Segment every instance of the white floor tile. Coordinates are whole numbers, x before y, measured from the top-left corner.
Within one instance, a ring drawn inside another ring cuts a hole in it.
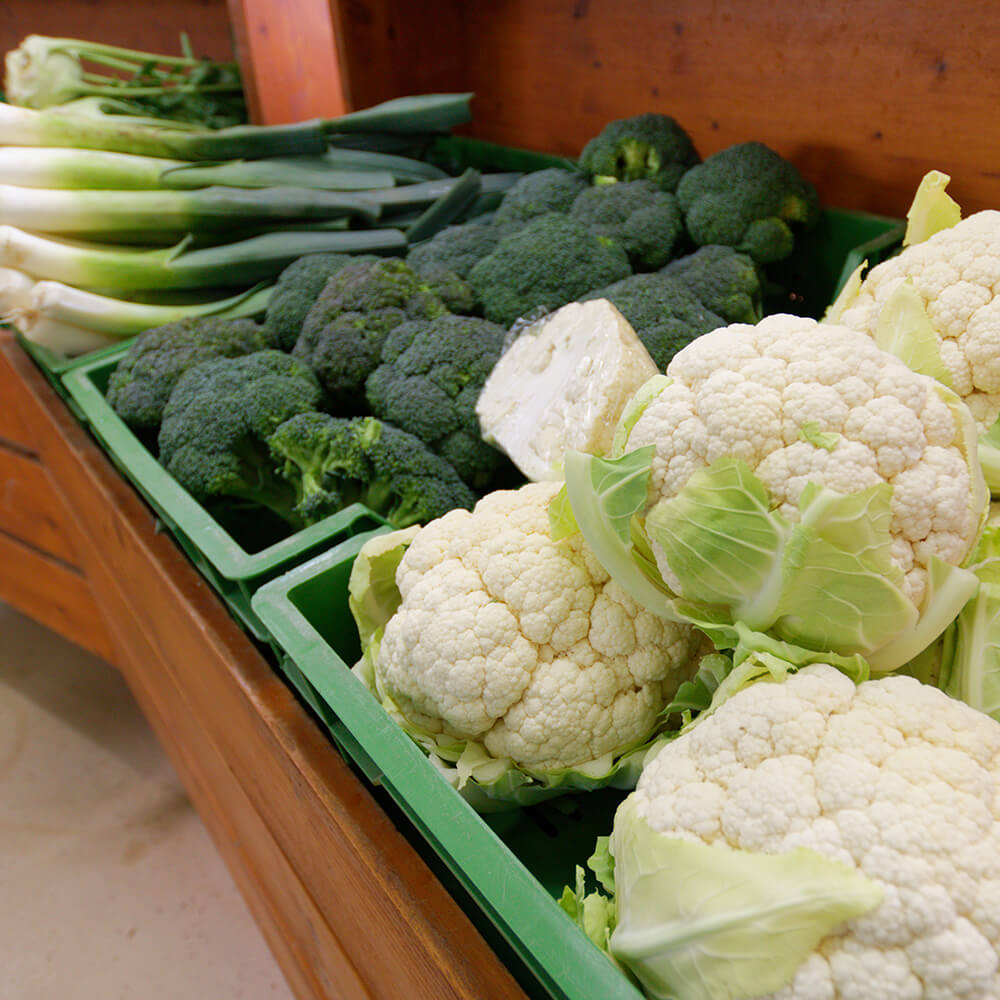
[[[85,653],[0,602],[0,1000],[289,1000],[291,993],[172,768],[118,674],[111,666]]]

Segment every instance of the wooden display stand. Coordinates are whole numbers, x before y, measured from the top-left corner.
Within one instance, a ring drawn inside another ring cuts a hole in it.
[[[330,115],[408,93],[466,90],[476,93],[470,134],[515,146],[573,155],[606,121],[647,110],[672,114],[689,130],[703,156],[744,139],[762,140],[797,163],[830,205],[901,216],[923,172],[936,167],[954,176],[950,191],[967,212],[1000,205],[1000,72],[1000,7],[985,0],[943,7],[925,0],[872,5],[855,0],[790,7],[760,0],[659,3],[643,0],[188,0],[171,10],[171,33],[195,7],[216,19],[227,8],[256,121],[275,122]],[[182,778],[300,1000],[424,1000],[524,998],[523,992],[421,857],[339,755],[155,520],[7,333],[0,338],[0,598],[120,667]],[[98,9],[82,0],[21,1],[6,15],[9,46],[30,30],[153,47],[158,43],[117,35],[112,21],[80,29],[72,17]],[[30,20],[44,7],[46,24]]]

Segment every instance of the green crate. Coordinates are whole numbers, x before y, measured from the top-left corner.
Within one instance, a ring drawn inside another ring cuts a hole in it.
[[[622,791],[606,790],[552,800],[535,806],[482,816],[473,811],[349,669],[360,655],[358,635],[348,607],[347,584],[355,556],[371,533],[352,537],[262,586],[254,595],[252,606],[282,650],[285,672],[336,744],[372,783],[384,789],[476,906],[471,918],[499,934],[534,980],[530,993],[564,1000],[640,1000],[640,994],[561,909],[556,901],[564,886],[574,884],[576,865],[585,866],[598,836],[608,834]]]
[[[104,397],[109,377],[128,348],[124,347],[89,359],[63,373],[63,385],[81,418],[124,476],[134,485],[197,568],[215,588],[238,621],[257,639],[266,643],[271,638],[250,605],[252,594],[261,584],[350,535],[384,525],[384,520],[362,505],[355,503],[307,528],[254,547],[253,528],[247,530],[235,522],[223,524],[167,474],[153,454],[107,403]]]

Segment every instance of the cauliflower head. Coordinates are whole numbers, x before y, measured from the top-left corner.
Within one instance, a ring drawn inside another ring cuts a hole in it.
[[[873,336],[883,307],[900,285],[908,282],[918,294],[940,342],[941,359],[950,374],[952,388],[967,402],[981,431],[991,426],[1000,414],[1000,210],[981,211],[923,241],[906,247],[897,255],[873,267],[860,286],[859,292],[839,316],[840,323]]]
[[[809,318],[778,314],[755,325],[734,324],[702,335],[674,356],[667,370],[668,384],[647,403],[628,433],[625,451],[653,445],[648,504],[677,495],[695,471],[726,455],[744,462],[764,485],[774,506],[791,522],[799,516],[798,502],[810,481],[849,496],[886,482],[891,485],[891,558],[903,575],[905,595],[919,607],[926,590],[930,557],[959,566],[974,544],[986,510],[987,494],[975,453],[975,430],[968,412],[947,389],[876,346],[869,336],[840,325],[821,324]],[[660,548],[654,542],[658,568],[669,586],[674,578]]]
[[[1000,723],[910,677],[896,676],[856,684],[828,664],[804,668],[781,683],[752,683],[664,748],[646,766],[635,790],[619,810],[609,846],[615,858],[619,928],[636,917],[625,891],[633,885],[628,838],[643,824],[661,844],[696,843],[715,848],[718,859],[735,860],[748,851],[748,865],[782,864],[803,848],[837,864],[849,879],[859,876],[876,890],[852,917],[828,928],[816,942],[789,956],[773,938],[752,927],[768,977],[773,963],[789,962],[767,995],[772,1000],[983,1000],[1000,996]],[[705,902],[695,900],[700,881],[669,879],[658,906],[674,907],[670,896],[687,894],[688,931]],[[729,997],[758,995],[736,989]],[[683,996],[709,996],[694,989]]]
[[[376,667],[379,689],[411,726],[446,739],[479,743],[492,758],[507,758],[518,768],[534,773],[576,768],[642,744],[659,728],[661,713],[681,683],[693,673],[698,633],[689,626],[665,621],[637,606],[610,578],[577,535],[555,543],[550,534],[548,507],[560,484],[547,481],[487,495],[470,511],[453,511],[421,528],[407,549],[395,574],[401,602],[383,630]]]

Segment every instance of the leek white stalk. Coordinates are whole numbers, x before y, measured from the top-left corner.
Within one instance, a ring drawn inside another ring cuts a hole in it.
[[[119,337],[53,320],[43,319],[29,324],[19,317],[11,321],[26,340],[66,357],[74,357],[119,342]]]
[[[214,187],[190,191],[115,190],[110,191],[34,189],[0,184],[0,217],[6,224],[33,232],[63,234],[95,234],[126,231],[153,232],[214,232],[269,223],[316,220],[323,221],[351,216],[374,222],[380,208],[359,194],[288,187],[253,189]]]
[[[32,188],[65,189],[157,189],[161,187],[161,175],[166,171],[186,165],[185,161],[102,151],[52,147],[6,146],[0,148],[0,184]]]
[[[10,321],[13,317],[22,313],[31,306],[31,296],[36,283],[33,279],[19,270],[11,268],[0,268],[0,321]]]

